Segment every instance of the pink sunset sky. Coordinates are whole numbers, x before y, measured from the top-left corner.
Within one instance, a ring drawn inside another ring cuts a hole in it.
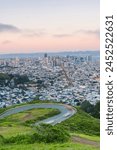
[[[99,1],[97,0],[67,0],[22,0],[18,1],[14,0],[0,0],[0,53],[25,53],[32,52],[65,51],[89,50],[99,50],[99,11]]]

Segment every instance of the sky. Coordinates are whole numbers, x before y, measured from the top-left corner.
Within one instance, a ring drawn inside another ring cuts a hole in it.
[[[19,53],[42,52],[70,51],[87,50],[99,50],[99,29],[100,31],[99,23],[100,25],[99,19],[100,15],[99,4],[99,0],[0,0],[0,53]]]

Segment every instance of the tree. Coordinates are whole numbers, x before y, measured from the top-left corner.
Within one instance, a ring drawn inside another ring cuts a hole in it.
[[[96,118],[100,118],[100,101],[98,101],[94,107],[94,112],[91,114]]]
[[[81,105],[81,109],[83,110],[91,115],[96,118],[100,118],[100,101],[99,101],[94,105],[93,105],[88,101],[84,101]]]
[[[24,84],[30,81],[29,80],[29,79],[27,75],[17,75],[14,80],[16,85],[20,84]]]
[[[39,93],[39,90],[43,87],[45,87],[44,82],[44,80],[38,79],[37,82],[37,89]]]
[[[9,75],[4,73],[0,73],[0,85],[5,86],[3,85],[7,85],[7,84],[10,79]]]
[[[89,101],[85,100],[81,105],[81,109],[88,113],[92,114],[92,113],[94,110],[94,105],[92,105]]]
[[[68,132],[61,127],[49,125],[50,124],[39,124],[41,125],[37,127],[38,135],[38,136],[43,138],[41,139],[42,141],[47,143],[62,142],[67,142],[70,136]]]

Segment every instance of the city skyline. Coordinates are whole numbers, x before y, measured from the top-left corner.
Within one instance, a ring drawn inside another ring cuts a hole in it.
[[[46,0],[42,1],[34,0],[24,0],[26,1],[21,0],[16,2],[15,0],[0,0],[0,54],[5,53],[20,53],[45,52],[49,52],[78,50],[82,51],[83,50],[99,50],[99,0],[89,0],[88,2],[84,1],[74,0]]]

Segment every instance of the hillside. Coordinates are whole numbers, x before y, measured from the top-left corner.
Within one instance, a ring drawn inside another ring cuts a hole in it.
[[[81,111],[80,107],[76,107],[77,111],[77,113],[73,116],[67,120],[58,125],[59,126],[61,126],[68,130],[70,132],[81,133],[89,135],[95,135],[99,136],[100,134],[100,123],[99,119],[97,119],[88,114],[82,110]]]
[[[94,118],[80,109],[81,108],[77,107],[77,112],[75,115],[63,122],[54,126],[54,127],[47,128],[46,132],[50,133],[50,135],[57,136],[53,131],[54,131],[58,132],[61,136],[61,133],[65,131],[66,135],[68,135],[69,139],[62,143],[58,141],[58,143],[54,143],[52,142],[44,144],[40,141],[35,143],[35,142],[31,144],[25,142],[21,144],[19,143],[14,144],[10,143],[5,143],[5,145],[2,141],[2,138],[9,139],[17,138],[19,134],[20,135],[25,135],[29,137],[36,133],[37,131],[34,127],[30,126],[33,123],[39,119],[47,118],[47,117],[55,115],[59,113],[56,109],[33,109],[29,111],[30,110],[21,113],[15,114],[0,120],[0,135],[2,135],[0,138],[0,150],[21,150],[19,149],[25,150],[29,150],[27,149],[34,150],[84,150],[99,150],[99,130],[100,132],[99,124],[99,120]],[[46,135],[44,131],[42,133]],[[0,110],[2,113],[3,111],[4,110]],[[54,133],[52,135],[51,132],[52,132]]]

